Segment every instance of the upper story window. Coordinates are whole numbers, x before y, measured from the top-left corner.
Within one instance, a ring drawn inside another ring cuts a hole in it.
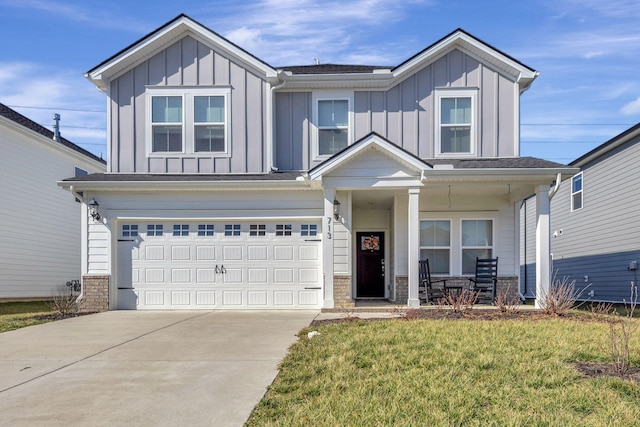
[[[326,91],[320,91],[313,94],[313,115],[316,132],[314,133],[315,141],[314,147],[315,157],[329,157],[347,147],[352,141],[352,128],[351,130],[352,116],[353,93],[346,92]]]
[[[204,153],[224,156],[229,154],[228,146],[230,122],[228,103],[230,89],[202,89],[154,88],[147,90],[148,106],[150,104],[148,126],[148,152],[153,155],[161,155],[181,153],[185,154]]]
[[[464,89],[466,90],[441,90],[437,91],[437,120],[438,126],[436,132],[437,153],[442,156],[472,155],[476,155],[476,139],[475,135],[476,131],[476,90]]]
[[[583,204],[583,173],[581,172],[571,178],[571,210],[574,211],[582,208]]]

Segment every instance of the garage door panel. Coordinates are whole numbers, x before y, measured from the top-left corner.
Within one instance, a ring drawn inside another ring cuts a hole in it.
[[[280,222],[250,221],[266,225],[264,233],[250,235],[249,221],[241,223],[241,235],[225,236],[225,223],[215,222],[215,233],[203,235],[197,232],[202,228],[191,222],[186,233],[176,234],[165,232],[162,236],[143,232],[148,229],[146,222],[128,222],[137,225],[140,235],[130,240],[129,236],[118,235],[128,242],[118,246],[118,285],[125,279],[129,290],[118,294],[118,308],[154,309],[171,308],[179,309],[246,308],[295,308],[300,307],[319,308],[322,294],[321,285],[321,242],[319,236],[302,235],[300,223],[294,223],[290,226],[276,226]],[[174,229],[175,224],[184,222],[153,221],[154,225],[162,224],[165,231]],[[317,222],[314,230],[320,231],[320,226]],[[302,224],[313,224],[313,221],[306,221]]]

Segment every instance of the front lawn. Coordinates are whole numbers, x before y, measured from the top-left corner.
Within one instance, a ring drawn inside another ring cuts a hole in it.
[[[4,302],[0,303],[0,333],[24,327],[42,323],[49,321],[45,316],[52,314],[49,301],[30,301],[28,302]]]
[[[575,318],[552,318],[533,320],[400,320],[344,322],[314,326],[301,331],[300,338],[282,363],[280,373],[247,422],[247,426],[384,426],[449,425],[494,426],[521,425],[624,426],[637,425],[640,415],[640,386],[632,381],[609,377],[586,378],[574,368],[576,362],[608,362],[609,326],[605,323]],[[640,343],[637,335],[631,339],[631,366],[640,366]],[[307,333],[316,329],[320,334],[308,340]]]

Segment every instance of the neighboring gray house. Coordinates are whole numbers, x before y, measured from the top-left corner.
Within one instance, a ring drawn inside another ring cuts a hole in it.
[[[535,191],[539,202],[538,227],[540,235],[549,235],[548,188],[555,179],[575,173],[575,168],[539,159],[520,157],[520,98],[539,73],[462,30],[456,30],[397,66],[320,65],[273,67],[183,14],[91,69],[85,76],[108,97],[108,173],[66,179],[59,184],[83,200],[82,299],[93,309],[195,309],[199,308],[312,309],[348,306],[363,298],[380,298],[418,307],[418,260],[429,257],[435,275],[466,283],[474,271],[476,257],[499,257],[500,285],[516,288],[519,277],[518,201]],[[539,287],[549,286],[548,262],[541,262]],[[548,260],[548,239],[539,240],[538,258]]]
[[[53,140],[53,132],[27,118],[0,103],[0,215],[0,299],[45,298],[66,290],[65,282],[80,278],[81,205],[67,192],[61,190],[55,183],[65,177],[106,171],[106,165],[103,160],[63,138]]]
[[[551,239],[552,267],[557,279],[565,277],[574,282],[582,300],[617,302],[630,301],[630,282],[637,283],[640,258],[640,226],[638,222],[640,205],[640,174],[637,166],[640,162],[640,123],[606,142],[570,163],[581,170],[570,179],[563,181],[551,203]],[[535,245],[531,243],[535,236],[535,199],[529,199],[523,202],[521,228],[522,258],[521,285],[527,297],[535,297]]]

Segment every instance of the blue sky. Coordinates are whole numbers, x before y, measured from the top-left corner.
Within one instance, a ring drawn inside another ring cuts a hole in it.
[[[88,70],[181,13],[185,13],[274,66],[312,64],[315,56],[323,63],[396,65],[459,27],[542,73],[521,99],[521,154],[567,163],[640,121],[640,0],[556,0],[502,1],[417,0],[401,1],[375,0],[336,0],[180,1],[114,1],[0,0],[0,101],[45,126],[52,125],[52,112],[61,113],[61,135],[97,154],[106,153],[106,97],[82,76]]]

